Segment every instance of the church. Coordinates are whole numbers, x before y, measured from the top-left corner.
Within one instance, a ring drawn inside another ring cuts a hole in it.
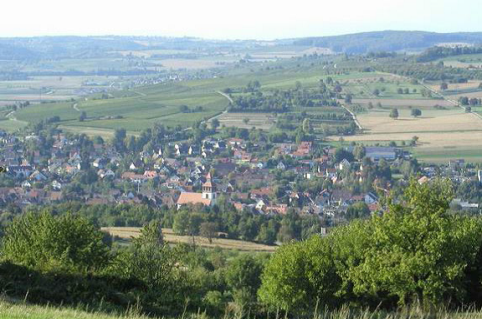
[[[206,177],[206,182],[202,186],[202,193],[186,192],[181,193],[179,198],[177,202],[177,206],[179,209],[182,205],[193,204],[202,204],[208,206],[214,205],[216,198],[216,188],[214,183],[212,180],[211,175],[209,172]]]

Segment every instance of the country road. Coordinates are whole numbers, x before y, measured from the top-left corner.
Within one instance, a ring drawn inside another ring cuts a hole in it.
[[[78,103],[76,103],[72,105],[72,108],[78,112],[82,112],[78,109]]]
[[[234,102],[231,97],[227,94],[223,92],[219,91],[216,91],[217,93],[223,96],[228,99],[231,104],[234,104]]]
[[[225,109],[225,110],[220,113],[213,116],[205,120],[201,121],[202,125],[204,123],[207,123],[212,120],[221,116],[222,115],[227,113],[228,112],[228,108]],[[232,105],[234,102],[230,96],[220,91],[216,91],[216,92],[226,98]],[[184,131],[189,130],[192,128],[190,127],[186,128],[185,127]]]

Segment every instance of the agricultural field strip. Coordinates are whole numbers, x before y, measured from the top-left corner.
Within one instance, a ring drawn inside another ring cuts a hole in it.
[[[213,238],[211,243],[209,243],[208,239],[200,236],[194,236],[195,244],[204,247],[219,247],[227,249],[234,249],[248,251],[259,251],[272,252],[276,250],[277,246],[271,246],[238,240]],[[140,234],[141,228],[133,227],[105,227],[100,229],[107,232],[114,236],[118,236],[119,238],[128,239],[137,238]],[[193,236],[183,236],[175,234],[171,229],[163,229],[164,240],[169,243],[192,243]]]

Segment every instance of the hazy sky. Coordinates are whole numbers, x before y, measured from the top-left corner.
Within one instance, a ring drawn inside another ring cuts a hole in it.
[[[482,31],[481,18],[481,0],[284,0],[97,0],[3,0],[0,9],[0,36],[75,35],[136,35],[189,36],[225,39],[267,39],[340,34],[379,30],[422,30],[442,32],[467,31]]]

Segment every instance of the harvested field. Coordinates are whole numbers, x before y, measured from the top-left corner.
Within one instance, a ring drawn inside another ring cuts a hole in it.
[[[360,104],[364,106],[368,105],[370,102],[374,105],[377,105],[379,103],[386,107],[396,107],[411,106],[420,108],[427,107],[433,107],[437,105],[447,107],[454,106],[451,102],[443,100],[431,99],[353,99],[352,102],[354,104]]]
[[[446,89],[450,91],[455,90],[461,90],[474,89],[478,88],[478,87],[481,82],[482,81],[470,81],[467,83],[447,83],[448,85],[448,89]],[[435,84],[427,86],[436,91],[440,91],[440,84]]]
[[[446,98],[454,100],[458,100],[460,97],[477,98],[482,98],[482,91],[477,91],[479,92],[472,92],[456,94],[451,95],[447,95]]]
[[[213,238],[212,243],[209,243],[208,239],[203,237],[194,236],[195,244],[202,247],[210,248],[219,247],[225,249],[230,249],[246,251],[269,252],[274,252],[277,247],[238,240]],[[135,227],[105,227],[100,230],[105,231],[112,235],[125,239],[135,238],[139,236],[141,228]],[[193,237],[176,235],[171,229],[163,228],[162,230],[165,241],[169,243],[192,243]]]
[[[425,116],[418,118],[409,117],[409,110],[399,110],[400,118],[396,120],[389,118],[388,111],[375,111],[357,116],[364,129],[364,134],[344,137],[345,141],[352,141],[371,144],[378,143],[385,143],[389,141],[410,141],[414,135],[419,138],[417,145],[413,150],[416,157],[422,160],[434,162],[444,162],[452,158],[464,158],[473,162],[482,162],[482,119],[473,113],[465,113],[459,109],[452,109],[448,111],[434,110],[424,112]],[[329,139],[335,142],[339,137],[334,136]]]
[[[273,127],[276,120],[276,117],[271,113],[224,113],[217,118],[220,122],[221,126],[224,125],[227,127],[234,127],[250,129],[250,128],[255,127],[259,129],[268,130]],[[244,122],[245,118],[246,119],[250,120],[246,123]]]
[[[204,69],[209,68],[220,67],[219,62],[226,62],[221,60],[219,61],[215,60],[201,59],[164,59],[166,60],[159,60],[163,67],[170,69]],[[232,60],[227,63],[231,63],[235,61]]]
[[[427,115],[417,118],[409,117],[409,110],[399,110],[400,118],[396,120],[389,118],[389,111],[364,114],[357,116],[366,134],[412,133],[429,132],[439,132],[482,131],[482,120],[474,114],[468,113],[463,113],[461,110],[455,109],[450,111],[434,111]]]

